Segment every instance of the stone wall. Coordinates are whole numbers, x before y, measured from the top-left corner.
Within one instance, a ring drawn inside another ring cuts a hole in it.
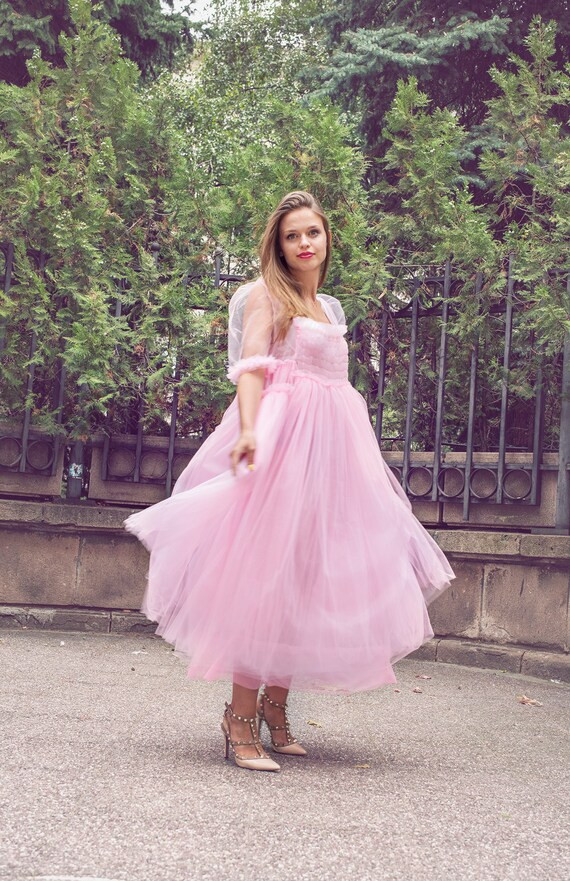
[[[140,608],[146,580],[148,555],[142,545],[122,528],[123,521],[133,509],[24,501],[0,500],[0,606],[9,608],[60,609],[71,621],[82,609],[99,610],[108,623],[110,610],[119,615]],[[564,653],[569,651],[570,536],[459,529],[429,530],[448,557],[458,576],[449,588],[429,606],[435,635],[509,646],[524,646]]]

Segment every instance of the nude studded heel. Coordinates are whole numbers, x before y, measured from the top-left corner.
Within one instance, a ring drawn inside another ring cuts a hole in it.
[[[259,721],[257,730],[261,731],[261,723],[265,722],[270,732],[272,745],[272,750],[277,753],[293,756],[306,756],[307,752],[290,733],[289,724],[286,711],[287,704],[281,704],[274,701],[269,698],[264,689],[260,694],[260,699],[257,706],[257,712]],[[264,715],[264,701],[285,711],[284,725],[270,725]],[[287,744],[283,745],[276,745],[273,738],[273,731],[285,730],[287,739]]]
[[[261,744],[258,733],[255,731],[254,724],[258,719],[255,717],[249,718],[240,716],[234,712],[230,704],[225,701],[225,709],[221,727],[225,737],[225,758],[228,759],[230,746],[234,754],[235,764],[240,767],[253,770],[268,771],[280,771],[280,765],[267,756]],[[240,721],[248,722],[250,726],[252,740],[232,740],[231,737],[229,718],[234,718]],[[236,751],[235,747],[240,745],[254,745],[260,757],[252,758],[247,758],[239,755]]]

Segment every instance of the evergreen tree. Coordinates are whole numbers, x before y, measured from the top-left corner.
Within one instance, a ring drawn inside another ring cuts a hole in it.
[[[491,277],[511,254],[523,287],[533,304],[529,314],[535,330],[556,346],[569,320],[570,305],[564,303],[565,274],[570,271],[568,247],[570,207],[570,131],[557,117],[567,116],[570,97],[570,76],[555,65],[556,25],[534,18],[524,42],[529,60],[512,54],[502,69],[494,65],[489,74],[499,94],[489,102],[484,124],[489,140],[476,165],[477,185],[486,193],[486,205],[476,204],[472,176],[464,169],[471,164],[467,132],[451,111],[437,107],[420,88],[415,77],[400,81],[382,133],[389,147],[379,164],[379,182],[368,193],[378,207],[376,232],[386,258],[396,262],[441,263],[452,254],[456,270],[464,267],[468,275],[477,267]],[[547,285],[541,285],[545,272],[555,273]],[[545,297],[542,307],[536,299],[537,291]]]
[[[544,339],[555,345],[560,341],[562,328],[570,329],[570,303],[567,293],[566,283],[570,268],[570,133],[567,120],[570,101],[570,74],[557,68],[555,43],[556,29],[553,22],[545,23],[536,17],[524,42],[530,59],[511,56],[511,70],[491,69],[490,76],[498,91],[497,97],[488,102],[486,126],[493,135],[493,145],[484,151],[479,164],[480,172],[493,199],[493,234],[514,258],[517,277],[521,282],[521,294],[530,304],[530,321]],[[560,122],[560,116],[566,120],[565,125]]]
[[[192,26],[187,14],[177,12],[165,13],[161,7],[161,0],[101,0],[93,5],[93,17],[109,24],[120,36],[123,53],[137,64],[144,78],[154,77],[162,67],[172,67],[177,52],[181,47],[190,52],[194,41]],[[35,48],[39,48],[43,59],[58,67],[64,65],[64,51],[58,40],[60,32],[68,36],[73,33],[73,24],[68,0],[0,0],[0,80],[22,86],[30,80],[25,61],[30,59]],[[164,0],[172,9],[174,0]],[[185,9],[188,14],[192,5],[190,1]]]
[[[464,170],[471,162],[467,148],[468,134],[452,112],[437,107],[419,87],[415,77],[400,82],[382,133],[389,147],[379,165],[379,182],[368,193],[378,206],[376,232],[379,257],[397,264],[440,265],[449,255],[453,262],[453,319],[448,330],[454,339],[468,344],[479,333],[482,354],[477,407],[478,442],[483,449],[495,447],[500,417],[505,276],[509,261],[514,272],[517,315],[513,330],[513,352],[509,377],[510,393],[518,402],[510,414],[511,441],[518,443],[532,422],[535,376],[542,357],[549,356],[542,365],[545,388],[559,389],[559,359],[565,332],[570,331],[570,303],[567,292],[570,257],[568,249],[570,206],[570,131],[558,121],[560,116],[567,117],[570,94],[570,77],[555,65],[555,25],[535,18],[525,39],[526,59],[512,54],[502,67],[493,67],[489,74],[499,94],[489,102],[484,124],[489,143],[476,165],[479,188],[487,195],[483,206],[473,198],[472,176]],[[392,322],[387,361],[399,367],[392,375],[385,400],[394,434],[401,433],[406,397],[405,366],[409,342],[400,322]],[[464,426],[462,392],[468,385],[468,364],[462,347],[450,352],[446,387],[447,437],[461,439]],[[435,400],[437,325],[424,317],[419,330],[416,386],[422,402]],[[416,426],[420,436],[433,437],[433,412],[427,403]],[[393,308],[401,307],[407,298],[406,286],[396,281],[389,293]],[[475,296],[475,272],[480,271],[484,281],[478,300]],[[550,431],[555,432],[558,421],[554,412]]]
[[[327,99],[319,102],[311,97],[298,76],[308,52],[316,51],[308,38],[299,38],[297,11],[304,3],[252,3],[242,0],[238,3],[216,3],[217,18],[213,36],[202,44],[188,67],[162,77],[158,86],[169,100],[176,125],[187,133],[185,150],[192,159],[193,189],[197,194],[205,232],[211,242],[224,248],[228,271],[248,274],[256,271],[255,245],[267,216],[284,193],[293,189],[308,189],[320,197],[334,219],[337,235],[330,283],[354,297],[356,313],[359,293],[365,299],[372,283],[366,273],[367,259],[363,247],[366,237],[365,195],[360,184],[366,170],[350,120]]]
[[[468,131],[482,123],[486,113],[486,101],[497,94],[497,86],[488,72],[493,64],[505,59],[510,52],[525,52],[524,38],[537,8],[536,0],[486,0],[475,4],[469,0],[388,0],[379,3],[358,0],[334,0],[315,21],[320,29],[321,38],[329,47],[331,54],[327,65],[307,71],[307,79],[318,76],[321,82],[316,94],[330,94],[360,115],[369,155],[382,155],[386,146],[381,137],[384,116],[395,94],[398,78],[414,74],[420,87],[438,107],[453,110]],[[568,0],[544,0],[539,7],[544,20],[553,19],[559,26],[553,62],[561,68],[570,58],[570,5]]]
[[[181,286],[177,275],[188,246],[187,231],[176,226],[175,217],[181,214],[191,230],[193,200],[186,187],[188,177],[179,134],[170,123],[168,103],[140,91],[137,65],[121,57],[118,35],[92,15],[90,0],[69,0],[74,35],[59,34],[64,64],[57,67],[42,59],[37,48],[27,64],[30,78],[27,86],[0,84],[0,175],[3,197],[0,207],[0,242],[14,244],[14,287],[0,295],[0,320],[3,342],[0,398],[3,416],[18,416],[25,394],[26,366],[36,365],[36,379],[29,403],[36,425],[54,428],[50,390],[59,359],[68,372],[62,428],[75,436],[90,434],[104,419],[108,427],[132,427],[138,417],[143,390],[149,390],[145,419],[160,425],[177,356],[193,360],[202,345],[203,325],[192,310],[192,293]],[[29,356],[30,334],[37,334],[36,352]],[[160,264],[153,259],[153,248],[160,253]]]
[[[31,80],[24,88],[0,83],[0,242],[15,245],[14,288],[0,296],[0,336],[4,341],[0,375],[0,415],[17,419],[25,396],[26,367],[33,362],[37,371],[31,399],[34,425],[55,429],[50,389],[59,358],[68,370],[62,431],[87,437],[102,426],[113,432],[134,431],[141,414],[147,432],[168,433],[168,409],[175,387],[179,395],[178,433],[206,434],[218,423],[232,388],[224,373],[227,354],[227,289],[212,286],[214,249],[222,247],[226,271],[250,275],[257,273],[256,244],[266,215],[288,189],[314,189],[333,218],[335,258],[331,279],[344,294],[358,292],[365,232],[362,155],[350,144],[351,131],[331,103],[301,102],[288,72],[297,47],[274,40],[260,21],[251,41],[246,18],[218,32],[200,55],[174,73],[164,72],[152,86],[141,89],[136,65],[120,56],[119,36],[93,17],[89,0],[70,0],[75,33],[61,38],[65,64],[58,68],[41,59],[38,49],[28,65]],[[30,361],[30,336],[37,333],[37,347]],[[241,85],[234,74],[239,70],[250,77]]]

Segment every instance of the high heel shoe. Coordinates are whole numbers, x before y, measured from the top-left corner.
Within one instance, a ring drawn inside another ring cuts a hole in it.
[[[225,755],[226,761],[229,757],[229,751],[230,745],[234,755],[235,764],[240,767],[253,770],[268,771],[279,771],[281,766],[265,754],[258,735],[254,728],[254,724],[257,720],[256,716],[252,718],[243,717],[235,713],[229,703],[225,702],[224,715],[220,726],[225,737]],[[252,736],[252,740],[232,740],[230,727],[229,718],[234,718],[240,721],[249,723]],[[241,745],[254,745],[260,757],[245,757],[241,756],[236,752],[235,747]]]
[[[260,733],[261,727],[261,723],[265,722],[270,732],[272,746],[272,750],[277,753],[294,756],[306,756],[307,752],[298,742],[296,738],[291,735],[286,710],[287,704],[281,704],[274,701],[268,697],[264,689],[260,694],[260,701],[257,706],[258,722],[258,730]],[[285,725],[270,725],[265,716],[264,711],[264,700],[270,704],[285,711]],[[273,736],[273,731],[284,730],[286,731],[287,744],[280,745],[275,743]]]

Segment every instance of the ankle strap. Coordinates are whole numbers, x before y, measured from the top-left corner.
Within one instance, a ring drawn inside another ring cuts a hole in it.
[[[272,705],[279,708],[285,709],[287,708],[287,704],[286,703],[282,704],[275,701],[274,701],[268,697],[264,689],[261,694],[261,697]]]
[[[239,715],[234,712],[232,706],[227,702],[225,702],[226,711],[229,711],[231,717],[245,722],[251,723],[256,722],[257,718],[256,716],[250,718]]]

